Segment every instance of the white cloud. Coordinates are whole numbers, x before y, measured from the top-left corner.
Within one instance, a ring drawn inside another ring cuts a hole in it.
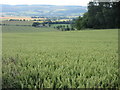
[[[57,5],[78,5],[87,6],[87,3],[91,0],[1,0],[0,4],[1,3],[2,4],[10,4],[14,5],[19,4],[44,4]]]

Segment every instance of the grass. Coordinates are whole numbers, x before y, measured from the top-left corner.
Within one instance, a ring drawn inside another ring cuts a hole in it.
[[[42,29],[37,31],[36,30],[35,28],[27,28],[23,29],[24,27],[19,28],[11,27],[9,25],[9,30],[4,28],[8,28],[8,26],[4,27],[3,27],[3,53],[2,57],[3,61],[2,64],[3,84],[3,88],[16,88],[14,87],[21,88],[104,88],[102,87],[111,88],[118,87],[118,45],[118,30],[114,29],[108,30],[89,30],[81,31],[57,32],[54,30],[47,28],[49,30],[41,33]],[[35,31],[34,33],[32,32]],[[26,33],[23,32],[28,32]]]
[[[2,24],[15,25],[32,25],[34,21],[2,21]]]
[[[38,28],[30,26],[2,26],[2,32],[5,33],[31,33],[44,32],[49,32],[53,31],[57,32],[58,30],[51,28],[46,28],[44,27]]]

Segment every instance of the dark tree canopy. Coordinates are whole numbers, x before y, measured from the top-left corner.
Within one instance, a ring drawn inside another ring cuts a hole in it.
[[[36,27],[41,24],[38,22],[34,22],[32,25],[32,26]]]
[[[118,2],[89,2],[88,7],[88,12],[83,15],[83,17],[79,17],[76,21],[75,23],[75,27],[80,30],[80,29],[85,28],[90,28],[101,29],[116,28],[120,28],[120,11],[119,13],[120,7],[120,1]]]

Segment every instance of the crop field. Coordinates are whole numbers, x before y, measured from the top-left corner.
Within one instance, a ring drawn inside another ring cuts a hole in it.
[[[22,26],[2,26],[2,32],[5,33],[32,33],[45,32],[50,32],[55,31],[53,32],[57,32],[59,31],[53,28],[47,28],[41,27],[43,28],[38,28],[30,26],[24,26],[26,27]]]
[[[93,30],[71,31],[58,31],[52,28],[42,28],[22,27],[4,26],[2,30],[3,30],[3,34],[2,39],[3,37],[2,46],[3,44],[2,51],[2,70],[3,88],[105,88],[103,87],[110,88],[118,88],[118,30],[116,29],[102,30]]]
[[[36,19],[37,20],[45,20],[45,18],[37,18],[39,19],[28,17],[23,17],[17,16],[19,17],[0,17],[0,21],[2,18],[2,21],[11,20],[9,19],[21,20],[27,20],[28,21]]]
[[[3,24],[14,25],[32,25],[34,21],[2,21]]]

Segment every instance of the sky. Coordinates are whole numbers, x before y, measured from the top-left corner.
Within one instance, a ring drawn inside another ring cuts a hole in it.
[[[88,2],[92,0],[1,0],[0,3],[1,4],[8,4],[12,5],[25,4],[31,5],[34,4],[39,4],[52,5],[74,5],[87,6]]]

